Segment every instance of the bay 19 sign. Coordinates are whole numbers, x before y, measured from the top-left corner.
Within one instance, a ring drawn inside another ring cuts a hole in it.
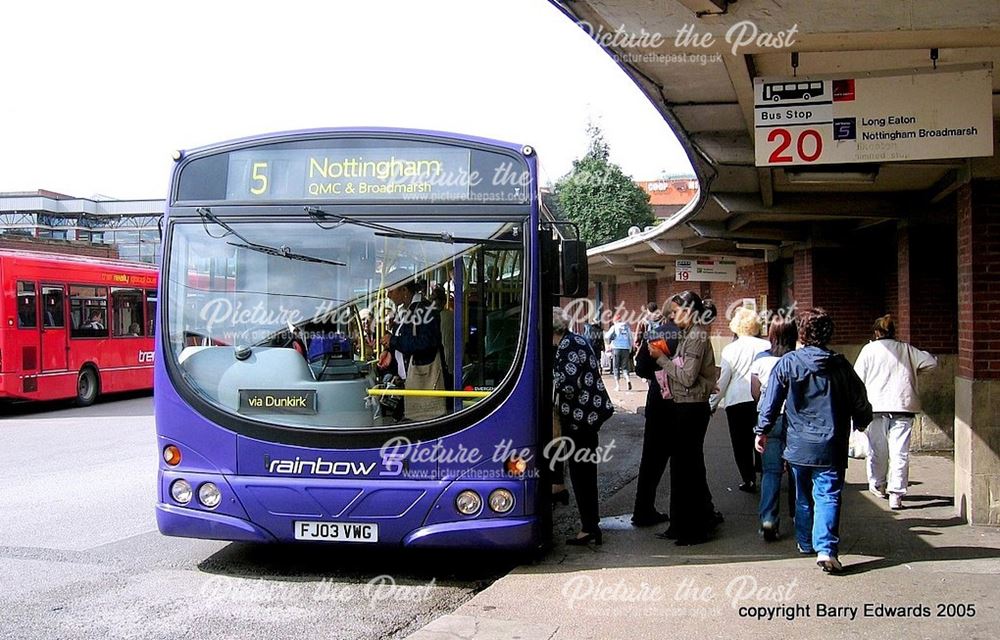
[[[192,160],[182,173],[175,202],[191,201],[262,202],[293,202],[305,200],[367,202],[433,201],[440,202],[495,202],[524,203],[528,200],[529,175],[524,158],[476,148],[401,139],[353,138],[330,138],[235,149],[224,153]]]

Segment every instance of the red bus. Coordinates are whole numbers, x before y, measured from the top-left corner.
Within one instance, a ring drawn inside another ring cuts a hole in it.
[[[74,398],[80,406],[91,405],[100,394],[153,388],[153,332],[156,303],[157,270],[153,267],[124,261],[16,250],[0,250],[0,401],[46,400]]]

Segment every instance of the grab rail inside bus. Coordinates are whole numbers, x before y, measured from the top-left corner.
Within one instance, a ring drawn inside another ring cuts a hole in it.
[[[368,395],[375,396],[392,396],[415,397],[434,397],[445,398],[449,397],[460,398],[481,398],[489,396],[492,392],[488,391],[462,391],[440,390],[402,389],[391,389],[371,388],[367,390]]]

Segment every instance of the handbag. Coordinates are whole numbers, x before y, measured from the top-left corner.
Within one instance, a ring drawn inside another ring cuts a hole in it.
[[[412,357],[409,365],[405,382],[405,389],[445,391],[445,382],[444,369],[440,353],[436,353],[434,358],[429,364],[417,365]],[[446,411],[446,397],[431,397],[409,396],[404,400],[404,417],[415,421],[432,419],[444,415]]]
[[[864,459],[868,457],[870,448],[868,436],[863,432],[852,429],[849,437],[848,456],[857,459]]]

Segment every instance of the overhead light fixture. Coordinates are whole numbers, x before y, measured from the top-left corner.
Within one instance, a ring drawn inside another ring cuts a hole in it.
[[[654,274],[659,273],[663,270],[663,266],[634,266],[634,271],[641,273],[652,273]]]
[[[838,166],[785,168],[784,173],[789,183],[796,184],[872,184],[876,181],[879,171],[879,165],[862,165],[853,166]]]
[[[737,242],[735,246],[737,249],[746,250],[775,250],[780,248],[780,243],[752,242]]]

